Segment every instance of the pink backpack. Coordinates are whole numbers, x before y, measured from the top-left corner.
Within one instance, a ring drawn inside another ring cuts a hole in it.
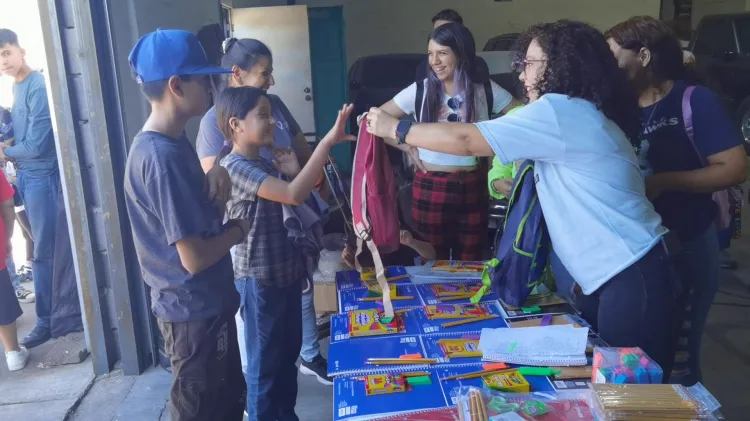
[[[351,203],[353,215],[353,226],[357,239],[357,250],[355,260],[357,271],[363,272],[358,259],[364,243],[372,253],[378,283],[383,293],[385,317],[389,318],[393,317],[393,309],[380,253],[393,253],[400,247],[400,233],[397,204],[396,183],[384,141],[367,132],[365,125],[361,124],[358,137],[352,172]],[[358,118],[361,122],[365,115]]]

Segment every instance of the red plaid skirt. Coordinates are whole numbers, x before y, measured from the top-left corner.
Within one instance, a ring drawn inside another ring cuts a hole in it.
[[[488,214],[489,196],[487,186],[487,172],[479,169],[471,171],[451,173],[445,172],[416,172],[413,184],[412,215],[420,235],[436,249],[438,259],[473,260],[482,260],[485,252],[488,228]]]

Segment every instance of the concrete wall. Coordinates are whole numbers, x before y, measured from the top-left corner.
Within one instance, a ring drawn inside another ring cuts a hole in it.
[[[700,20],[704,16],[713,14],[732,13],[750,11],[750,0],[693,0],[692,19],[693,28],[696,28]]]
[[[660,16],[661,0],[517,0],[506,2],[496,2],[492,0],[463,0],[459,2],[454,0],[297,0],[296,4],[305,4],[314,7],[343,5],[346,28],[347,57],[350,64],[359,57],[390,52],[422,52],[426,50],[426,39],[430,30],[430,19],[438,11],[445,8],[455,8],[464,16],[465,22],[472,30],[479,48],[491,37],[504,33],[520,31],[529,26],[541,22],[568,18],[586,21],[603,30],[634,15]],[[287,0],[231,0],[235,8],[257,5],[285,5]]]
[[[158,28],[181,29],[196,33],[202,26],[220,22],[220,4],[218,0],[118,0],[110,2],[113,18],[114,47],[119,76],[127,135],[130,140],[139,131],[146,119],[150,110],[149,106],[141,94],[136,83],[132,78],[128,60],[128,54],[135,43],[143,35]],[[194,141],[199,121],[194,119],[188,126],[188,137]]]

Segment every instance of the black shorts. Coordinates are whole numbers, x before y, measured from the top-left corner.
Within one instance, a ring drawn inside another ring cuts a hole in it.
[[[7,268],[0,270],[0,326],[3,326],[11,324],[17,320],[23,313],[15,293]]]
[[[14,190],[14,195],[13,197],[14,201],[14,205],[15,207],[19,207],[23,205],[23,201],[18,186],[15,184],[11,184],[11,185]]]
[[[221,315],[204,320],[176,323],[159,320],[158,324],[165,341],[165,349],[170,358],[173,377],[173,383],[170,393],[170,409],[172,421],[199,421],[208,420],[239,421],[243,420],[246,398],[246,384],[242,370],[234,312]]]

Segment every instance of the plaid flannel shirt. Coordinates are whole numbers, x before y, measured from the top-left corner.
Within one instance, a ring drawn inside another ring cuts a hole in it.
[[[247,219],[250,223],[250,229],[245,241],[236,246],[234,257],[234,271],[236,279],[251,277],[262,285],[276,287],[286,287],[300,281],[304,275],[303,256],[299,248],[288,235],[288,231],[283,224],[282,204],[265,199],[257,196],[258,189],[267,176],[278,173],[271,161],[265,158],[250,159],[233,153],[221,160],[221,165],[227,169],[232,181],[232,196],[228,204],[228,214],[230,219]]]

